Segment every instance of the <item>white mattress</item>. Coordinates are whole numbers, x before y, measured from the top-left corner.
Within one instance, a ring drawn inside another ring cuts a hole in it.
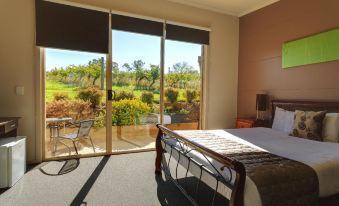
[[[317,174],[319,181],[319,185],[320,197],[325,197],[339,193],[339,144],[335,143],[321,142],[298,138],[289,136],[285,133],[268,128],[251,128],[247,129],[208,130],[208,131],[219,136],[255,147],[260,150],[265,151],[287,158],[301,162],[308,165],[314,169]],[[257,188],[254,182],[247,176],[245,184],[244,205],[261,206],[261,201]],[[202,164],[209,165],[205,163],[208,161],[199,153],[194,151],[189,154]],[[228,174],[219,170],[221,164],[217,161],[209,159],[212,163],[224,176],[228,176]],[[195,175],[201,172],[199,168],[190,166],[190,171]],[[216,183],[212,183],[213,178],[208,178],[203,181],[213,187]],[[193,131],[175,131],[180,134],[190,133]],[[178,144],[173,141],[168,143],[173,145]],[[209,169],[215,172],[214,168],[210,165]],[[178,157],[178,154],[173,154],[174,159]],[[229,192],[224,189],[226,194],[226,196],[229,196]],[[166,147],[165,150],[169,151],[170,147]],[[188,163],[180,163],[184,166]]]

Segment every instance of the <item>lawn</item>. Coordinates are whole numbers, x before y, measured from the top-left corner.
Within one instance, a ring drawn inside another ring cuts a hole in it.
[[[69,86],[65,84],[61,83],[57,81],[51,80],[46,80],[46,101],[49,102],[53,101],[54,97],[53,94],[58,93],[67,93],[69,97],[73,99],[76,98],[77,94],[78,87],[73,86]]]
[[[52,102],[54,98],[53,94],[58,93],[67,93],[70,98],[72,99],[76,99],[79,88],[75,86],[64,84],[60,82],[53,80],[46,80],[46,102]],[[136,96],[135,97],[140,99],[141,95],[144,90],[136,90],[135,91],[134,86],[114,86],[113,85],[112,90],[118,92],[123,91],[132,92]],[[182,89],[179,89],[179,94],[178,101],[185,101],[184,93],[186,91]],[[154,93],[154,100],[158,102],[160,98],[160,94],[156,93]],[[105,98],[105,97],[106,96],[102,97]]]

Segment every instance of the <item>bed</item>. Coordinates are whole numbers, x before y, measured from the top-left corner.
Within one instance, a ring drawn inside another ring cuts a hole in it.
[[[301,205],[339,205],[339,143],[321,142],[293,137],[283,132],[267,128],[232,129],[183,131],[173,131],[162,125],[158,125],[159,131],[156,143],[157,156],[156,161],[156,173],[163,171],[194,205],[199,205],[172,176],[165,160],[164,153],[167,153],[168,161],[174,160],[201,181],[222,194],[229,199],[229,205],[241,206],[292,205],[297,201]],[[289,111],[299,110],[316,111],[323,111],[339,113],[339,102],[322,102],[275,100],[272,104],[272,119],[274,119],[276,107],[282,108]],[[212,139],[218,143],[211,144]],[[251,171],[252,165],[256,168]],[[207,174],[202,179],[203,173]],[[210,205],[213,205],[214,197]]]

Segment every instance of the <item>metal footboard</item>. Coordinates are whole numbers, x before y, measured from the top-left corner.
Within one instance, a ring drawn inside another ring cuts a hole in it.
[[[161,125],[156,125],[159,129],[158,135],[156,141],[156,149],[157,153],[156,162],[156,173],[161,174],[162,169],[166,177],[174,183],[193,205],[199,205],[197,200],[200,184],[201,186],[203,172],[205,172],[216,180],[215,189],[212,200],[211,205],[214,205],[216,194],[217,196],[219,184],[222,184],[231,190],[231,194],[229,198],[229,206],[243,206],[244,186],[246,177],[244,165],[235,160],[230,159],[183,137],[177,133]],[[190,166],[197,166],[201,171],[193,175],[198,179],[193,196],[187,192],[187,191],[179,181],[178,178],[178,169],[179,165],[182,160],[188,162],[185,173],[184,179],[188,177],[188,173],[190,170]],[[173,158],[174,152],[177,152],[178,156],[175,168],[175,178],[171,176],[170,167],[170,163]],[[229,175],[228,176],[222,175],[216,167],[212,163],[209,158],[216,160],[222,164],[221,171],[227,171]],[[206,159],[206,163],[202,164],[196,160],[191,155],[193,151],[202,155],[202,157]],[[169,157],[167,163],[164,156],[165,150],[164,148],[169,148]],[[177,145],[170,144],[171,139],[176,141]],[[208,168],[213,168],[213,172]]]

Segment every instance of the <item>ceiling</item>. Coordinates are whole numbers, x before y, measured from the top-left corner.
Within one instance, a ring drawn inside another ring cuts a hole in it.
[[[264,7],[279,1],[280,0],[167,0],[174,2],[188,5],[200,8],[217,12],[231,15],[240,17],[247,14]]]

